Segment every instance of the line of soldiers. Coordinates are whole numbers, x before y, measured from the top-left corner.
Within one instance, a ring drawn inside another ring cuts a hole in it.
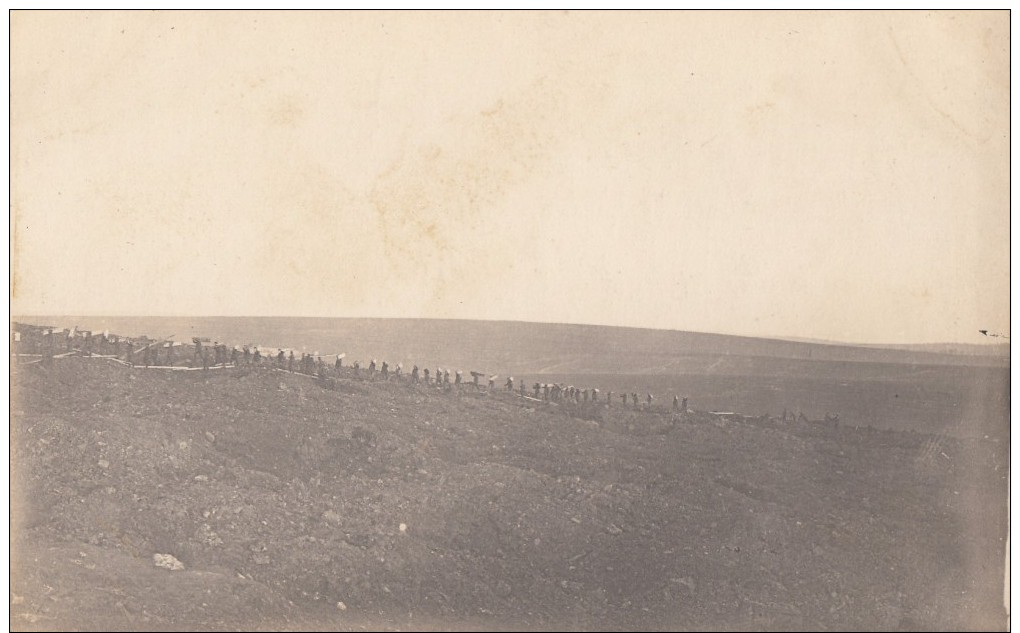
[[[190,366],[208,369],[212,366],[272,367],[324,378],[328,377],[330,367],[321,355],[304,353],[297,359],[293,350],[271,350],[264,356],[262,347],[249,345],[229,347],[217,341],[194,337]],[[136,341],[131,338],[110,336],[109,331],[98,333],[87,331],[77,332],[75,327],[66,333],[66,349],[72,352],[74,339],[82,338],[81,351],[86,355],[111,353],[119,358],[123,344],[123,359],[131,365],[158,366],[174,366],[178,361],[176,349],[185,346],[182,342],[167,340],[151,340],[146,337],[139,338],[140,348],[135,349]],[[532,397],[546,402],[567,403],[575,405],[600,404],[604,401],[607,408],[614,405],[614,391],[607,391],[604,396],[598,388],[580,388],[570,385],[535,382],[532,387]],[[441,389],[448,390],[465,385],[462,371],[454,371],[452,378],[450,369],[437,368],[434,373],[414,365],[409,378],[411,384],[433,385]],[[398,363],[392,371],[388,362],[379,363],[373,358],[368,365],[368,377],[374,381],[378,373],[383,380],[403,380],[403,366]],[[337,377],[349,372],[356,376],[361,376],[360,361],[355,361],[348,369],[343,366],[344,354],[337,354],[331,370]],[[57,334],[65,331],[45,327],[42,331],[43,354],[52,356]],[[638,393],[619,393],[623,406],[641,407]],[[676,412],[688,412],[687,399],[674,395],[672,409]],[[472,386],[479,390],[484,373],[472,371]],[[504,390],[509,393],[515,393],[513,376],[505,381]],[[490,375],[487,380],[489,392],[494,391],[497,375]],[[654,396],[647,392],[645,399],[645,408],[652,407]],[[521,380],[518,391],[521,397],[527,397],[525,382]],[[15,342],[21,340],[20,332],[16,332]]]

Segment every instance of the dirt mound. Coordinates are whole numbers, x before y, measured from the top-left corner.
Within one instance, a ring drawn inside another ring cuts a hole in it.
[[[565,415],[562,407],[471,389],[446,392],[420,386],[339,377],[328,381],[268,369],[177,372],[135,369],[103,360],[74,357],[14,368],[12,418],[12,628],[18,629],[444,629],[547,629],[1004,628],[1001,597],[1008,448],[997,442],[712,418],[594,411],[586,419]],[[154,554],[173,555],[184,567],[176,572],[153,564]]]

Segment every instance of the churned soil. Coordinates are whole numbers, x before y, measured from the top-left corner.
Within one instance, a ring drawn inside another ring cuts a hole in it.
[[[1008,443],[691,412],[685,415],[590,407],[577,410],[471,386],[446,391],[402,381],[372,381],[362,376],[323,379],[266,368],[235,368],[182,372],[127,367],[108,359],[72,357],[12,366],[11,467],[11,628],[17,630],[592,629],[1003,629]],[[175,570],[155,564],[155,555],[169,555],[183,567]]]

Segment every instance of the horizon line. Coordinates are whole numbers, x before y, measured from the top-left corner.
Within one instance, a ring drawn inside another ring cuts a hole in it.
[[[464,317],[407,317],[385,316],[332,316],[310,315],[222,315],[200,314],[92,314],[24,313],[16,315],[9,311],[9,318],[12,323],[18,318],[49,318],[70,317],[93,318],[159,319],[163,318],[184,319],[191,318],[214,319],[309,319],[332,320],[386,320],[425,321],[451,321],[581,327],[594,327],[671,332],[677,333],[778,341],[801,344],[816,345],[862,347],[949,346],[955,345],[981,347],[1010,346],[1009,340],[980,342],[945,341],[925,342],[853,342],[843,340],[768,334],[755,335],[717,331],[689,330],[662,327],[574,322],[531,321],[519,319],[488,319]]]

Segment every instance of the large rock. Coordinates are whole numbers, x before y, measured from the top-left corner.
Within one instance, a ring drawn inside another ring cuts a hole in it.
[[[153,561],[155,566],[165,568],[171,571],[185,570],[184,564],[173,556],[174,555],[157,553],[153,555]]]

